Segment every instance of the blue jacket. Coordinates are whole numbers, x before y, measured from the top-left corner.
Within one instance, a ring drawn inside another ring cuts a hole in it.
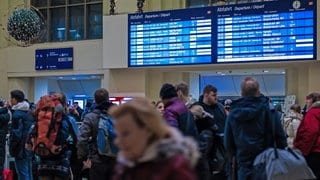
[[[227,119],[225,130],[225,146],[229,154],[235,155],[238,163],[238,175],[239,179],[249,179],[251,174],[252,166],[255,157],[265,149],[272,146],[271,118],[272,113],[275,113],[276,119],[275,125],[276,127],[276,141],[278,148],[283,148],[287,146],[285,134],[280,121],[280,116],[276,111],[271,112],[268,99],[263,96],[258,97],[244,97],[237,100],[232,103],[230,113]]]
[[[8,108],[7,107],[3,107],[1,108],[0,109],[0,135],[2,136],[6,136],[8,132],[8,122],[10,121],[10,117]]]

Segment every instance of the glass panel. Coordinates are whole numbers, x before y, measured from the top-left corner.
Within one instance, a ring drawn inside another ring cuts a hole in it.
[[[46,7],[47,5],[47,0],[32,0],[31,3],[32,6],[37,7]]]
[[[52,8],[50,14],[51,20],[50,37],[51,41],[62,41],[66,40],[65,32],[66,30],[65,13],[65,8]]]
[[[45,24],[44,25],[42,32],[39,37],[39,42],[47,42],[47,37],[48,31],[47,26],[48,28],[47,21],[48,23],[47,14],[47,9],[40,9],[39,11],[40,15],[39,16],[43,18]]]
[[[83,0],[69,0],[69,4],[73,4],[82,3],[85,1]]]
[[[88,21],[87,25],[88,39],[97,39],[102,38],[102,3],[100,4],[101,3],[97,4],[88,5]]]
[[[72,6],[74,7],[69,7],[69,40],[79,40],[84,39],[84,6]]]
[[[64,5],[66,4],[66,0],[51,0],[51,6],[55,6]]]

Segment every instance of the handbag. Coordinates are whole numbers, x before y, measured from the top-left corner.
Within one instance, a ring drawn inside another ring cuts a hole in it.
[[[252,180],[291,180],[312,179],[316,179],[316,178],[312,171],[308,166],[302,154],[299,150],[294,150],[290,148],[282,149],[277,148],[277,145],[275,141],[275,126],[276,116],[274,111],[272,109],[271,113],[271,125],[272,133],[273,147],[268,148],[256,156],[253,165]]]

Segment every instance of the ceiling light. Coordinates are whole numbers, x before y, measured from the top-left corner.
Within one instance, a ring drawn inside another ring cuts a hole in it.
[[[268,73],[270,71],[267,70],[263,70],[263,73]]]

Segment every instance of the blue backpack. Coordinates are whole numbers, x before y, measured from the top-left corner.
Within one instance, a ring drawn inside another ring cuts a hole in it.
[[[118,149],[114,144],[114,142],[116,135],[113,124],[114,124],[114,120],[110,115],[104,114],[101,113],[100,116],[98,127],[97,136],[97,146],[98,154],[101,155],[114,157],[117,155]]]

